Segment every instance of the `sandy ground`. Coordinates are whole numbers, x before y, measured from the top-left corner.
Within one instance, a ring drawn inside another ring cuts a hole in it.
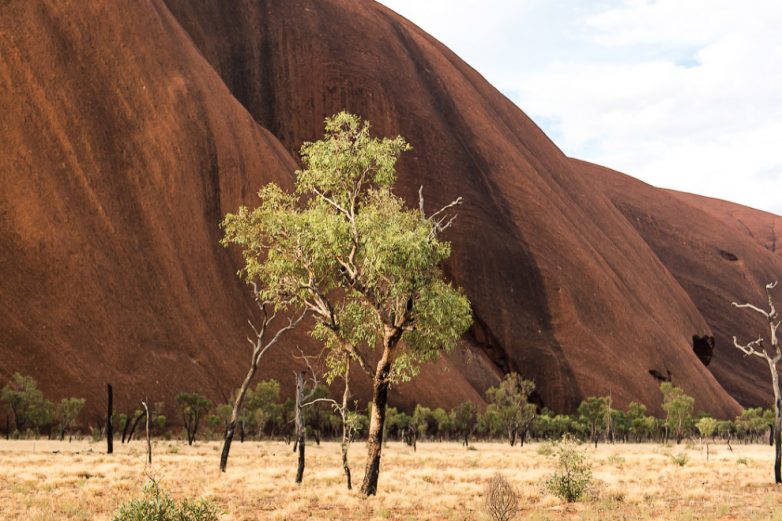
[[[493,474],[501,471],[521,493],[521,512],[516,519],[537,520],[625,520],[782,520],[782,487],[773,486],[773,451],[766,445],[734,445],[732,453],[723,445],[711,446],[711,458],[707,463],[703,446],[696,444],[665,447],[657,444],[582,446],[592,459],[596,483],[588,499],[569,505],[543,491],[542,483],[553,470],[554,461],[538,443],[513,448],[497,443],[476,443],[469,451],[456,443],[420,443],[417,452],[394,441],[385,448],[377,498],[366,499],[345,489],[337,443],[308,444],[306,478],[301,486],[294,485],[295,457],[290,446],[280,442],[248,442],[234,445],[227,474],[218,472],[219,442],[208,442],[189,447],[183,442],[155,441],[152,469],[146,467],[143,441],[115,445],[115,455],[105,455],[105,445],[87,442],[0,441],[0,520],[108,520],[120,502],[139,496],[150,471],[174,497],[207,497],[221,507],[224,520],[285,519],[313,519],[488,520],[483,504],[484,485]],[[364,443],[352,445],[351,460],[355,482],[363,477]],[[673,463],[671,456],[686,453],[690,461],[682,467]]]

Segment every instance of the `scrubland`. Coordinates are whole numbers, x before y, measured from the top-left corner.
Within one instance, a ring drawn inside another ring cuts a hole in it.
[[[218,472],[219,442],[199,442],[191,447],[180,441],[154,441],[153,466],[146,466],[144,441],[115,445],[115,455],[106,455],[103,442],[0,441],[0,520],[109,520],[119,503],[138,496],[150,473],[175,498],[205,497],[217,503],[225,520],[284,519],[312,519],[489,520],[483,508],[484,485],[494,473],[502,472],[521,493],[521,510],[516,520],[782,520],[782,487],[773,486],[773,449],[766,445],[733,445],[732,453],[725,445],[712,445],[710,460],[706,462],[705,447],[698,443],[685,445],[628,444],[580,446],[593,460],[594,483],[586,500],[570,505],[543,491],[542,483],[555,467],[546,444],[530,443],[521,448],[495,443],[476,443],[467,449],[456,443],[419,443],[417,451],[393,441],[384,448],[378,497],[366,498],[345,488],[338,443],[307,444],[307,465],[303,485],[294,484],[296,458],[291,445],[275,441],[234,443],[227,473]],[[356,488],[363,474],[364,443],[358,442],[350,450]],[[672,457],[687,453],[687,464],[675,465]]]

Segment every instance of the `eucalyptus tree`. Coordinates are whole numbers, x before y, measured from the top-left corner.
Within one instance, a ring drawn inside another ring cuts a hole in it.
[[[593,442],[596,449],[597,447],[599,434],[607,425],[607,420],[610,416],[609,397],[596,397],[592,396],[584,399],[580,404],[578,408],[578,414],[588,426],[590,433],[590,438]]]
[[[670,433],[674,435],[678,445],[692,427],[693,419],[692,417],[694,409],[694,398],[686,394],[684,390],[675,386],[669,382],[661,382],[660,389],[663,394],[663,400],[662,407],[666,414],[666,427]]]
[[[506,431],[510,445],[514,446],[518,438],[521,442],[522,447],[528,431],[537,414],[537,409],[534,403],[530,403],[529,399],[536,386],[533,381],[524,379],[517,373],[511,372],[495,387],[489,388],[486,392],[487,399],[490,404],[486,413],[496,415],[496,420]]]
[[[292,310],[310,312],[314,319],[310,333],[330,350],[345,353],[372,381],[372,409],[369,431],[367,464],[361,490],[364,495],[375,495],[377,488],[389,385],[416,377],[422,364],[453,348],[472,320],[470,304],[462,291],[445,281],[440,265],[451,255],[450,244],[439,237],[455,220],[449,211],[462,202],[460,198],[427,216],[421,190],[418,209],[406,209],[403,199],[393,193],[398,156],[410,148],[402,137],[380,139],[371,135],[369,123],[345,112],[326,119],[324,139],[301,146],[303,169],[296,172],[295,193],[289,193],[273,183],[260,188],[260,205],[252,210],[244,208],[224,219],[225,244],[238,244],[243,250],[246,278],[258,281],[262,297]]]
[[[777,287],[777,282],[766,284],[766,290],[768,309],[764,309],[749,303],[740,304],[735,302],[731,303],[734,307],[751,310],[763,316],[767,321],[769,328],[769,338],[770,348],[766,347],[763,335],[746,344],[740,344],[734,335],[733,340],[734,346],[748,356],[755,356],[761,358],[767,363],[770,373],[772,390],[774,394],[774,410],[775,420],[773,428],[775,455],[774,473],[776,483],[782,483],[782,397],[780,390],[778,371],[778,364],[782,358],[782,352],[777,335],[777,331],[780,325],[780,318],[771,295],[771,290]]]

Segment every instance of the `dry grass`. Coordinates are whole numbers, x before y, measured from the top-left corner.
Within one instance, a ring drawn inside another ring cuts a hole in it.
[[[218,473],[219,443],[211,442],[189,447],[182,442],[155,442],[153,472],[174,498],[207,496],[222,508],[225,520],[286,519],[389,519],[486,520],[482,497],[487,480],[500,471],[520,490],[522,511],[517,519],[538,520],[782,520],[782,487],[773,486],[773,450],[767,446],[735,446],[732,453],[724,446],[712,446],[709,463],[700,445],[665,447],[653,444],[582,447],[592,456],[597,484],[588,500],[569,506],[542,491],[541,483],[553,468],[553,459],[539,453],[534,443],[512,449],[502,444],[478,443],[475,450],[467,450],[455,443],[420,443],[417,453],[397,442],[385,447],[378,497],[366,499],[345,490],[337,443],[309,444],[304,484],[294,485],[295,457],[289,446],[281,442],[235,443],[227,474]],[[134,441],[130,446],[116,444],[114,456],[104,454],[105,445],[85,442],[0,441],[0,517],[4,520],[108,520],[119,503],[137,495],[146,480],[144,443]],[[351,451],[355,482],[363,475],[364,444],[356,443]],[[683,468],[672,463],[670,456],[687,452],[690,460]]]

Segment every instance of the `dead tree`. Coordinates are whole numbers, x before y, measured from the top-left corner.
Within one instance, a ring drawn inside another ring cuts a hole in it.
[[[774,289],[777,285],[776,281],[765,286],[768,305],[768,310],[763,309],[749,303],[739,304],[733,301],[732,305],[737,308],[744,308],[749,309],[764,316],[768,322],[771,348],[771,353],[766,347],[762,336],[744,345],[738,343],[737,338],[733,337],[734,346],[740,350],[747,356],[756,356],[764,359],[768,365],[771,376],[771,381],[774,394],[774,405],[775,421],[774,430],[775,460],[774,467],[775,483],[782,483],[782,407],[777,364],[782,358],[782,352],[777,335],[777,330],[780,325],[780,318],[772,299],[770,290]]]
[[[348,404],[350,396],[349,383],[349,363],[347,357],[343,355],[344,359],[342,368],[345,387],[343,393],[341,404],[330,398],[313,398],[318,387],[319,383],[316,371],[310,362],[310,357],[305,356],[300,349],[301,354],[298,358],[303,360],[306,364],[310,375],[310,389],[307,393],[304,372],[296,373],[296,407],[295,411],[296,443],[293,450],[299,452],[296,481],[297,485],[302,482],[305,465],[306,426],[304,424],[304,409],[319,403],[328,403],[340,414],[342,425],[342,435],[341,448],[343,469],[346,475],[347,489],[352,489],[351,473],[348,461],[348,450],[354,434],[355,426],[351,418]]]
[[[134,415],[133,422],[131,425],[128,436],[126,440],[127,443],[130,443],[134,435],[136,429],[140,420],[146,416],[146,412],[142,411],[139,415]]]
[[[113,430],[112,426],[113,420],[113,390],[111,384],[107,383],[107,416],[106,427],[107,449],[107,454],[113,454]]]
[[[145,400],[141,402],[143,407],[146,418],[145,427],[146,425],[146,436],[147,448],[148,464],[151,465],[152,463],[152,449],[150,435],[150,416],[149,409]]]
[[[295,328],[303,319],[306,313],[304,312],[295,319],[288,319],[287,324],[279,328],[273,336],[267,340],[267,334],[277,316],[277,308],[270,302],[261,300],[257,286],[253,282],[253,292],[256,303],[261,311],[262,317],[260,327],[256,327],[252,321],[248,321],[255,335],[254,339],[248,337],[248,341],[252,347],[252,354],[250,367],[236,395],[231,415],[226,429],[220,461],[220,470],[224,473],[226,468],[232,441],[243,402],[259,364],[260,360],[270,347],[277,343],[283,334]]]

